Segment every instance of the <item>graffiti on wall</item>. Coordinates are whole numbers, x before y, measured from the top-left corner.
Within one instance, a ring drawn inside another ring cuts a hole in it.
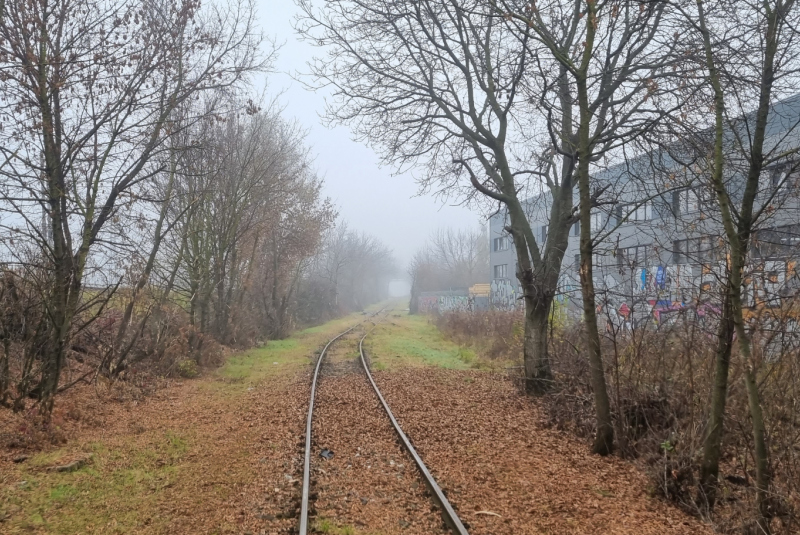
[[[523,306],[522,298],[522,290],[518,283],[514,283],[508,279],[494,279],[491,284],[490,297],[490,303],[493,308],[504,310],[512,310],[517,308]]]
[[[417,297],[417,303],[419,312],[429,314],[433,313],[458,312],[468,311],[485,310],[489,308],[489,297],[490,293],[488,284],[480,284],[464,290],[455,290],[435,292],[424,292]]]
[[[694,265],[653,266],[649,268],[638,268],[629,272],[623,280],[609,274],[596,282],[599,292],[603,297],[598,300],[598,312],[606,316],[609,321],[625,328],[632,328],[647,322],[666,323],[675,321],[680,317],[689,317],[703,324],[708,317],[716,317],[719,313],[721,283],[725,280],[726,266],[723,261],[716,264]],[[745,276],[744,303],[750,312],[781,307],[785,297],[796,294],[800,284],[793,261],[764,261],[750,266]]]
[[[466,291],[444,291],[440,292],[424,292],[417,298],[418,308],[419,312],[428,314],[471,310],[473,306],[473,300]]]

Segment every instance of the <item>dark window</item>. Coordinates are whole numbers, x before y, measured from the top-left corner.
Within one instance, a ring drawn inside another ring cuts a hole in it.
[[[574,236],[580,236],[580,222],[578,221],[573,224],[573,225],[571,229],[571,235]]]
[[[798,183],[798,163],[792,163],[770,169],[765,171],[768,175],[768,182],[767,186],[762,188],[763,193],[768,196],[773,196],[777,199],[784,197],[791,190],[797,187]]]
[[[652,202],[648,201],[639,205],[635,204],[629,204],[621,206],[621,218],[627,218],[628,222],[644,221],[653,219],[653,207]]]
[[[796,254],[800,245],[800,225],[797,224],[769,229],[764,229],[757,232],[753,239],[753,250],[756,257],[767,259],[777,258],[786,258]]]
[[[508,237],[500,237],[494,239],[493,250],[496,251],[504,251],[509,249],[509,243],[510,241]]]
[[[548,227],[547,225],[543,225],[540,229],[540,235],[541,245],[544,245],[547,239],[548,231]]]
[[[699,238],[697,251],[698,253],[698,260],[702,263],[708,263],[715,262],[721,258],[718,238],[713,236],[704,236]]]
[[[673,249],[672,253],[673,255],[672,264],[682,264],[686,263],[685,246],[686,248],[686,240],[675,240],[673,243]]]
[[[575,254],[574,257],[574,263],[575,269],[576,271],[580,271],[580,267],[581,263],[580,254]]]
[[[507,264],[502,264],[504,265],[495,265],[494,268],[494,278],[498,279],[503,278],[507,278],[507,268],[508,268]]]
[[[675,264],[708,263],[716,262],[725,258],[721,240],[718,236],[707,235],[697,238],[693,238],[675,241],[673,247],[673,260]]]

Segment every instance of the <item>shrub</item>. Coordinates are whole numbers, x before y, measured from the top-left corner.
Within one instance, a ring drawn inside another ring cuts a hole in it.
[[[180,377],[189,378],[196,378],[199,374],[199,370],[197,364],[194,360],[186,359],[179,362],[176,367],[177,373]]]
[[[606,329],[602,334],[603,352],[619,453],[624,457],[637,458],[651,477],[653,491],[696,515],[703,510],[698,487],[699,462],[706,428],[714,370],[715,331],[714,318],[698,322],[687,316],[672,322],[625,330]],[[800,504],[800,351],[795,342],[785,343],[776,349],[775,336],[753,324],[756,351],[763,355],[760,391],[770,440],[774,501],[774,532],[797,533]],[[590,440],[595,430],[593,399],[583,330],[580,323],[565,321],[561,313],[554,318],[550,341],[550,355],[556,381],[554,389],[542,399],[547,424]],[[717,506],[714,521],[722,532],[746,530],[754,504],[752,434],[746,393],[742,381],[742,361],[734,351],[730,373],[721,470],[722,495],[727,498]],[[473,347],[483,357],[508,359],[515,363],[512,376],[522,376],[522,312],[488,311],[475,313],[447,313],[434,318],[435,323],[452,341]],[[790,325],[777,328],[771,324],[772,331],[787,334],[799,332]]]

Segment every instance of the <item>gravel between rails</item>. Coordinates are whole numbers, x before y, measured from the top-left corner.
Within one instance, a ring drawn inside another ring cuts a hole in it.
[[[399,443],[388,419],[357,361],[357,343],[360,333],[354,332],[332,346],[321,369],[321,378],[318,386],[313,435],[311,526],[324,519],[337,526],[352,526],[358,533],[405,534],[446,534],[442,520],[411,458]],[[329,460],[322,459],[319,454],[324,447],[332,450],[335,456]]]
[[[647,494],[648,480],[634,465],[614,457],[603,458],[589,454],[587,445],[555,430],[543,427],[535,400],[519,394],[506,377],[492,373],[424,368],[410,368],[402,370],[372,372],[375,380],[403,429],[413,441],[415,447],[473,535],[528,534],[712,534],[711,528],[664,502]]]

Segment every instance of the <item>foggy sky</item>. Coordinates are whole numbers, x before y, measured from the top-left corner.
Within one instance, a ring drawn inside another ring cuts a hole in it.
[[[324,111],[325,95],[321,92],[310,92],[292,78],[291,74],[308,71],[306,64],[318,51],[313,46],[299,41],[293,29],[293,17],[298,11],[293,0],[266,0],[259,3],[260,24],[266,35],[282,45],[276,65],[277,72],[267,75],[267,95],[282,93],[279,101],[285,108],[284,116],[288,119],[295,118],[309,131],[307,140],[315,157],[316,168],[325,180],[324,192],[336,205],[341,217],[352,229],[368,232],[376,236],[392,249],[403,271],[410,258],[436,228],[448,226],[459,228],[475,228],[486,223],[480,214],[455,205],[456,199],[447,201],[436,199],[431,195],[417,196],[418,188],[411,174],[393,175],[394,169],[386,167],[381,168],[377,157],[371,149],[362,144],[352,141],[350,131],[345,127],[330,129],[322,125],[319,116]]]

